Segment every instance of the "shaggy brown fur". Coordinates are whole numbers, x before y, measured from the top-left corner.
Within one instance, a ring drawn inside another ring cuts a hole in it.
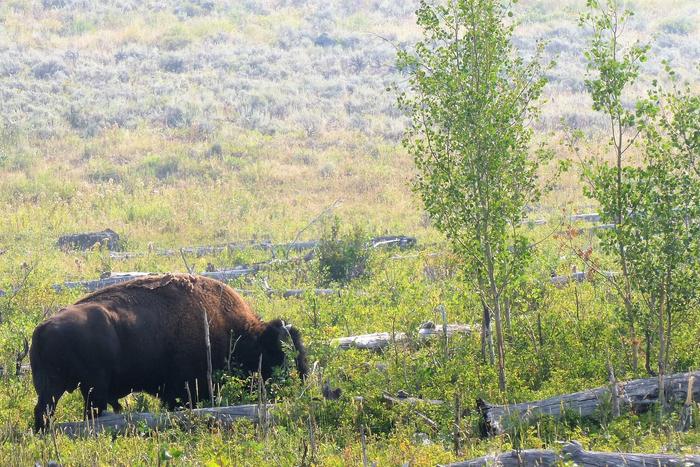
[[[39,398],[34,412],[37,431],[45,426],[46,416],[51,416],[61,395],[79,387],[85,400],[86,416],[95,413],[98,417],[109,403],[117,412],[121,409],[118,399],[136,391],[143,391],[158,396],[171,410],[179,402],[188,402],[186,384],[193,398],[207,399],[205,334],[203,312],[209,317],[212,365],[214,370],[237,366],[249,372],[257,371],[261,355],[263,378],[269,378],[273,368],[284,363],[283,340],[290,338],[297,351],[296,367],[303,377],[307,372],[306,356],[299,332],[280,320],[264,323],[234,290],[221,282],[206,277],[181,274],[168,274],[160,276],[148,276],[108,287],[88,295],[40,324],[34,331],[30,353],[33,381]]]

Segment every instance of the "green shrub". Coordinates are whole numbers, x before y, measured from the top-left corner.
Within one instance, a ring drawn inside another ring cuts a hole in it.
[[[367,245],[369,238],[365,231],[360,226],[356,225],[350,230],[346,232],[341,232],[340,220],[336,217],[331,226],[327,228],[322,237],[318,248],[319,266],[321,276],[324,284],[337,283],[345,283],[368,274],[368,261],[370,254]]]

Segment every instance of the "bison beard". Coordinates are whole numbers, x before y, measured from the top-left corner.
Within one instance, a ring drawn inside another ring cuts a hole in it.
[[[305,352],[299,331],[280,320],[264,323],[234,290],[221,282],[201,276],[167,274],[162,276],[149,276],[102,289],[87,296],[43,322],[34,330],[30,355],[33,381],[38,397],[35,413],[35,426],[38,431],[45,426],[46,419],[51,417],[62,394],[79,388],[85,401],[85,416],[99,416],[110,403],[116,412],[121,410],[118,400],[132,392],[142,391],[158,396],[172,411],[179,401],[187,401],[187,387],[194,394],[197,387],[200,399],[210,399],[206,382],[207,365],[203,313],[209,317],[212,366],[214,370],[226,368],[228,362],[249,372],[257,371],[262,355],[262,377],[270,378],[273,368],[282,365],[286,359],[281,343],[290,338],[297,352],[296,367],[303,378],[308,372]]]

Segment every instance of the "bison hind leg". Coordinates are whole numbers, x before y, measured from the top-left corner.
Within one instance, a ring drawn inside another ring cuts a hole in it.
[[[34,410],[35,431],[38,433],[44,429],[53,416],[59,399],[63,395],[64,391],[56,391],[52,392],[43,392],[39,394],[38,401]]]

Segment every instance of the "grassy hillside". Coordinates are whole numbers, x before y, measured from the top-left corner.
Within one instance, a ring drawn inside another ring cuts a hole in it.
[[[482,308],[410,188],[412,162],[399,144],[405,121],[387,87],[406,83],[394,66],[396,49],[409,47],[420,37],[413,12],[417,4],[397,0],[307,1],[109,0],[7,0],[0,3],[0,290],[0,364],[9,369],[37,322],[81,296],[79,291],[57,293],[50,286],[68,279],[94,278],[111,271],[185,271],[181,258],[154,255],[157,248],[254,239],[280,242],[328,236],[328,220],[308,224],[338,199],[332,213],[342,219],[342,237],[359,224],[366,235],[407,234],[419,237],[418,250],[374,250],[369,258],[368,275],[350,282],[339,297],[305,296],[298,301],[266,296],[262,283],[278,289],[328,286],[318,261],[279,265],[254,278],[240,279],[232,285],[255,291],[250,300],[263,318],[286,317],[302,329],[313,361],[318,361],[324,375],[305,384],[293,376],[274,380],[274,390],[282,408],[266,437],[247,422],[225,431],[204,426],[113,439],[108,435],[78,441],[33,435],[29,430],[35,398],[30,378],[5,372],[0,380],[0,463],[17,465],[58,460],[66,464],[151,465],[155,463],[226,465],[259,464],[296,465],[309,460],[309,414],[313,412],[317,450],[314,461],[322,465],[359,465],[363,460],[358,423],[368,428],[368,457],[379,465],[431,465],[516,447],[559,447],[557,440],[577,439],[598,450],[700,452],[700,430],[677,433],[675,412],[659,423],[652,414],[628,414],[618,419],[551,421],[482,441],[473,402],[477,396],[494,402],[523,401],[606,384],[609,361],[623,379],[644,375],[631,373],[617,305],[607,286],[597,281],[558,288],[549,287],[550,272],[567,273],[575,264],[569,238],[549,237],[551,226],[529,230],[535,241],[546,237],[525,288],[532,294],[518,298],[509,333],[509,394],[500,396],[494,368],[481,362],[479,334],[451,340],[447,351],[440,345],[392,347],[385,353],[343,352],[328,344],[330,338],[357,333],[396,330],[414,335],[421,322],[441,320],[434,307],[445,304],[450,322],[478,323]],[[583,92],[585,38],[576,21],[584,0],[522,0],[517,4],[515,45],[527,56],[540,38],[547,40],[546,57],[557,61],[549,76],[542,116],[533,126],[560,158],[570,157],[561,141],[562,122],[596,135],[605,125]],[[700,82],[700,6],[696,0],[638,0],[627,3],[637,12],[626,39],[655,40],[645,71],[648,80],[660,73],[662,60],[671,60],[678,72],[697,86]],[[145,254],[128,260],[113,259],[106,251],[62,252],[55,245],[60,234],[105,228],[121,233],[127,250]],[[581,193],[576,172],[565,174],[532,216],[556,219],[570,212],[595,209]],[[674,371],[699,367],[697,310],[690,310],[674,334]],[[434,429],[411,409],[386,407],[380,394],[399,392],[451,402],[442,408],[421,407],[421,413],[437,422]],[[196,270],[268,260],[271,253],[255,250],[188,259]],[[471,411],[464,414],[462,452],[452,453],[453,403],[456,394]],[[58,421],[80,419],[82,402],[76,393],[59,403]],[[222,384],[231,401],[256,399],[240,382],[232,380]],[[320,381],[327,379],[344,391],[339,401],[320,401]],[[129,410],[161,410],[152,398],[132,395],[126,402]],[[596,245],[595,237],[583,236],[571,240],[578,245]],[[362,414],[354,398],[366,398]],[[605,153],[603,144],[585,150]]]

